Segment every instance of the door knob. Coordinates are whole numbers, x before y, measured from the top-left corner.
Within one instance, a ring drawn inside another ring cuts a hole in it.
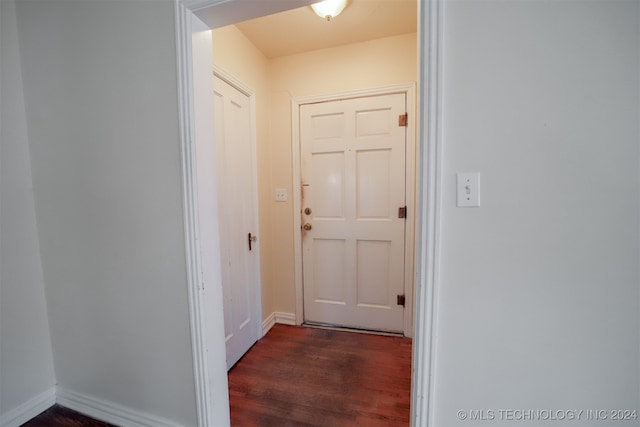
[[[307,231],[312,229],[312,225],[309,223],[305,223],[302,228]]]

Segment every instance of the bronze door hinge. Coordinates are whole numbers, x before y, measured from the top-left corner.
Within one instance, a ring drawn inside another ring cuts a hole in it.
[[[398,218],[405,218],[406,220],[407,214],[407,207],[405,206],[398,208]]]
[[[406,127],[407,126],[408,118],[408,113],[403,113],[405,114],[399,115],[398,120],[398,126],[402,127]]]

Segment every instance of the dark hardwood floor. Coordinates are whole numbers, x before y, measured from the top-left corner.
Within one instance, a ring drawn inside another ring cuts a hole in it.
[[[241,427],[258,426],[262,427],[311,426],[337,427],[348,426],[408,426],[410,413],[411,339],[282,325],[275,325],[265,337],[254,345],[251,349],[228,373],[231,415],[231,425]],[[26,423],[21,427],[112,427],[110,424],[92,419],[69,409],[56,405]]]
[[[232,426],[325,426],[329,427],[348,426],[408,426],[410,414],[411,362],[411,339],[282,325],[275,325],[265,337],[254,345],[251,349],[229,372],[229,390]]]
[[[114,427],[110,424],[93,419],[79,413],[58,405],[53,406],[21,426],[24,427]]]

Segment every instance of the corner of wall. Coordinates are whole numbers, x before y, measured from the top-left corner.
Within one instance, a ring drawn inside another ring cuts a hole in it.
[[[55,403],[53,387],[56,381],[47,308],[34,196],[20,49],[16,3],[10,0],[0,2],[1,33],[0,48],[2,53],[0,90],[1,94],[1,138],[0,219],[0,268],[2,285],[0,289],[0,339],[2,343],[0,350],[0,413],[2,425],[18,425]]]
[[[52,387],[47,390],[37,395],[4,414],[0,415],[0,426],[5,427],[18,427],[45,411],[56,403],[56,387]]]
[[[62,387],[57,387],[55,401],[59,404],[65,407],[93,418],[113,424],[131,427],[180,427],[180,425],[172,421],[117,404],[106,400],[71,391]]]

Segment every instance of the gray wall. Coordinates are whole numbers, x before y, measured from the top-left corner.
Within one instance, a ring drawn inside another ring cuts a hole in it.
[[[481,422],[483,426],[512,425],[500,418],[499,409],[637,409],[640,401],[639,153],[640,73],[639,1],[448,1],[444,5],[443,192],[441,263],[435,375],[435,426],[474,425],[457,419],[457,410],[494,410],[495,419]],[[481,171],[481,209],[455,208],[455,173]],[[532,425],[569,425],[573,423],[544,421]]]
[[[185,264],[177,100],[173,1],[49,1],[18,1],[17,14],[37,215],[56,375],[59,387],[186,425],[195,425],[195,402]]]
[[[0,413],[5,415],[23,403],[51,390],[55,383],[51,345],[45,301],[44,286],[37,231],[28,142],[14,2],[2,0],[0,4],[0,50],[2,57],[0,64],[0,104],[2,121],[0,127],[0,244]]]

